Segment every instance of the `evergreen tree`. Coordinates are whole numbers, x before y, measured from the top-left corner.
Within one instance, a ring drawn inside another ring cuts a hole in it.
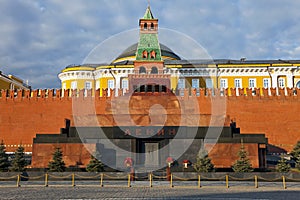
[[[252,166],[249,159],[248,160],[247,151],[246,153],[244,146],[242,141],[242,143],[241,148],[239,152],[238,153],[239,159],[237,160],[236,161],[232,167],[233,171],[236,172],[252,172],[253,170]]]
[[[284,157],[281,157],[281,160],[279,160],[276,166],[276,171],[279,172],[289,172],[291,168],[290,164],[288,164],[287,160],[284,159]]]
[[[0,144],[0,171],[3,172],[8,171],[10,163],[9,163],[8,159],[8,155],[6,153],[6,148],[5,148],[3,140],[2,140]]]
[[[201,148],[197,156],[196,161],[193,165],[194,168],[196,172],[200,173],[201,172],[210,172],[214,170],[214,166],[211,162],[211,160],[208,156],[208,155],[207,151],[203,148]]]
[[[63,157],[63,156],[62,152],[60,148],[56,148],[53,154],[53,158],[52,161],[50,161],[48,165],[50,173],[51,172],[64,172],[66,167],[65,168],[65,164],[62,157]]]
[[[97,152],[93,155],[91,155],[91,159],[89,163],[86,168],[87,171],[90,172],[102,172],[104,169],[104,165],[101,161],[101,154],[98,152]]]
[[[24,147],[20,146],[16,149],[14,156],[14,157],[11,164],[10,170],[16,172],[21,172],[25,171],[25,168],[27,164],[26,163],[24,149]]]
[[[295,159],[296,163],[299,159],[300,157],[300,141],[298,141],[296,145],[294,147],[291,153],[291,155],[294,161]]]

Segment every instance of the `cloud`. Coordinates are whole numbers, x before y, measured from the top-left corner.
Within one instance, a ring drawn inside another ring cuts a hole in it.
[[[0,0],[0,21],[1,25],[0,34],[0,70],[8,74],[13,74],[27,80],[34,88],[61,87],[56,75],[68,64],[80,64],[93,48],[103,41],[111,36],[127,30],[137,28],[139,18],[143,16],[148,1],[134,0],[75,0],[71,1],[49,0],[24,1],[20,0]],[[300,17],[298,10],[300,2],[292,0],[254,0],[250,1],[240,0],[189,0],[185,1],[179,0],[151,0],[151,6],[154,16],[159,18],[160,26],[181,32],[191,37],[204,47],[211,57],[216,58],[238,59],[244,57],[251,59],[299,59],[300,29],[297,21]],[[174,52],[181,47],[174,45]]]

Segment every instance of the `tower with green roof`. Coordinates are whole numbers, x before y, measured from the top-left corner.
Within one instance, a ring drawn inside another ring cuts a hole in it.
[[[158,19],[154,18],[150,8],[150,6],[148,6],[144,15],[142,19],[141,18],[139,22],[140,28],[140,37],[137,49],[136,56],[136,60],[139,61],[160,61],[162,60],[161,56],[161,52],[158,37]]]

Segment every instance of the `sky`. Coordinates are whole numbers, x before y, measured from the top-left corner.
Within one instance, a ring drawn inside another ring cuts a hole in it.
[[[12,74],[25,80],[34,88],[60,88],[60,82],[57,76],[62,69],[71,64],[81,64],[92,50],[112,36],[119,34],[126,31],[138,28],[138,21],[143,16],[148,4],[147,0],[5,0],[0,0],[0,70],[5,74]],[[177,31],[191,38],[205,49],[210,56],[215,59],[239,59],[243,57],[250,59],[300,59],[300,28],[299,24],[300,14],[300,1],[292,0],[166,0],[151,0],[150,5],[155,18],[159,18],[159,27]],[[176,52],[176,46],[171,48]]]

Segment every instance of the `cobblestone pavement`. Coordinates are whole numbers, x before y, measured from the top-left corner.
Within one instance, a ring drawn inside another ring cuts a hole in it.
[[[126,187],[116,186],[115,187],[111,186],[100,187],[94,186],[78,186],[74,187],[66,186],[51,186],[47,187],[37,186],[26,186],[18,187],[20,188],[9,186],[11,187],[0,187],[0,199],[204,199],[211,200],[232,199],[236,200],[239,199],[243,200],[254,199],[299,199],[300,193],[300,189],[296,188],[289,188],[286,190],[276,187],[262,187],[256,189],[252,187],[238,186],[232,187],[228,189],[221,186],[205,186],[200,189],[196,187],[176,187],[172,188],[165,186],[156,186],[152,188],[143,186],[134,186],[130,188]]]

